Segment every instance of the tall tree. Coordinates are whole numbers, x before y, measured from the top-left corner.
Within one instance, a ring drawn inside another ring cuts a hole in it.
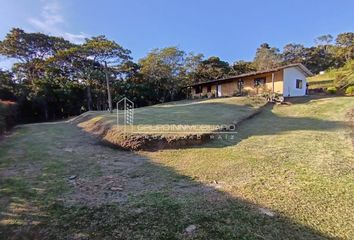
[[[268,43],[264,43],[260,45],[260,46],[256,51],[256,55],[254,59],[254,64],[258,71],[259,70],[265,70],[280,66],[281,62],[281,57],[279,53],[279,49],[272,47],[270,47]]]
[[[59,37],[49,36],[42,33],[27,33],[21,29],[17,28],[13,28],[6,36],[4,40],[0,42],[0,54],[9,58],[15,58],[18,62],[13,67],[14,74],[18,81],[22,83],[22,99],[25,98],[29,99],[33,103],[39,102],[43,103],[41,106],[45,121],[48,119],[48,106],[46,101],[40,96],[36,94],[39,88],[44,85],[37,83],[45,81],[45,61],[56,54],[60,50],[70,47],[73,44]]]
[[[27,80],[32,81],[36,78],[40,77],[44,70],[41,67],[45,59],[50,57],[60,50],[67,48],[72,45],[67,41],[62,38],[58,37],[50,36],[40,33],[27,33],[21,29],[17,28],[13,28],[6,36],[4,40],[0,42],[0,54],[10,58],[13,58],[19,61],[18,68],[20,70],[22,70]]]
[[[282,54],[283,62],[286,64],[297,63],[301,63],[304,61],[305,57],[305,47],[303,46],[304,45],[291,43],[284,46]]]
[[[174,100],[179,91],[181,87],[185,86],[185,80],[184,76],[185,70],[185,61],[186,53],[176,47],[168,47],[161,49],[155,49],[149,53],[146,57],[140,60],[139,63],[141,67],[140,71],[146,81],[152,84],[155,88],[155,95],[160,98],[162,102],[170,100]]]
[[[95,72],[98,71],[99,66],[93,60],[88,58],[87,54],[81,46],[75,46],[68,49],[59,52],[52,58],[47,61],[54,64],[58,68],[62,69],[62,71],[69,72],[70,78],[80,83],[85,85],[86,89],[87,97],[87,105],[89,111],[93,109],[92,91],[91,89],[94,83],[93,77]]]
[[[240,61],[236,61],[232,66],[232,70],[231,70],[230,74],[234,75],[238,75],[247,73],[256,71],[256,69],[253,63],[254,62],[249,62],[241,60]]]
[[[336,65],[336,60],[333,55],[328,53],[325,48],[321,47],[311,47],[309,48],[305,48],[303,53],[304,55],[304,59],[302,62],[310,71],[314,73],[318,73],[327,69],[331,67],[337,66]]]
[[[346,33],[342,33],[337,36],[336,40],[336,44],[339,48],[338,49],[338,55],[344,57],[344,58],[347,62],[354,58],[354,33],[352,32],[348,32]]]
[[[196,70],[197,77],[199,82],[203,82],[218,79],[225,77],[230,73],[231,69],[228,62],[224,61],[223,61],[218,57],[212,56],[207,59],[202,61],[199,65]]]
[[[132,59],[129,55],[131,53],[130,50],[125,49],[114,41],[108,40],[105,36],[101,35],[102,36],[93,37],[90,39],[86,39],[86,41],[82,47],[87,55],[87,57],[93,60],[93,62],[98,62],[102,67],[105,73],[107,91],[108,99],[108,104],[110,112],[112,112],[112,102],[110,90],[109,76],[111,74],[108,69],[108,64],[120,65],[123,62]]]
[[[333,40],[333,36],[329,34],[325,34],[327,35],[322,35],[318,37],[315,39],[315,43],[318,45],[329,45],[331,44]]]
[[[102,82],[98,79],[106,72],[105,63],[116,66],[130,59],[130,50],[125,49],[115,42],[107,39],[103,36],[99,36],[86,39],[84,44],[71,47],[71,48],[60,51],[53,58],[53,62],[56,62],[62,68],[68,68],[72,73],[72,77],[86,86],[87,100],[88,109],[93,110],[93,103],[92,88],[95,84],[100,89],[106,89],[102,86]]]
[[[14,100],[16,99],[15,95],[16,91],[16,85],[12,78],[13,78],[12,73],[6,70],[4,70],[0,69],[0,100]]]
[[[123,63],[112,68],[113,72],[113,73],[118,80],[123,81],[134,78],[139,74],[140,66],[140,65],[130,60],[124,62]]]
[[[202,63],[204,57],[203,54],[199,54],[189,53],[186,58],[185,65],[185,71],[186,77],[188,80],[188,84],[192,84],[199,81],[200,80],[198,74],[198,68]]]

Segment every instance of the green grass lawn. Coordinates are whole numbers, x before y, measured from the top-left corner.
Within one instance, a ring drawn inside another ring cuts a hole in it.
[[[134,125],[126,130],[135,133],[147,132],[145,133],[160,133],[164,135],[168,135],[170,131],[179,132],[186,134],[192,131],[197,132],[212,132],[220,125],[239,121],[255,112],[260,107],[266,103],[262,98],[238,97],[229,97],[231,98],[194,100],[187,100],[161,104],[147,107],[138,108],[134,110]],[[117,119],[117,113],[111,114],[104,112],[89,112],[84,115],[90,117],[90,121],[86,122],[86,126],[98,121],[102,121],[116,131],[120,131],[122,127],[116,127]],[[119,110],[119,122],[123,124],[123,112]],[[173,125],[177,127],[172,129],[168,127]]]
[[[354,172],[353,115],[347,114],[354,109],[354,98],[344,97],[331,98],[311,99],[290,105],[267,106],[260,114],[240,125],[237,134],[220,134],[215,140],[203,145],[174,150],[164,150],[153,152],[126,152],[102,146],[98,141],[72,124],[31,125],[19,128],[0,143],[0,239],[202,239],[351,239],[354,235]],[[72,174],[78,176],[73,180],[67,180]],[[186,231],[191,224],[195,230]],[[216,99],[221,102],[232,99]],[[155,106],[159,110],[165,105]],[[198,104],[189,106],[202,107]],[[205,121],[200,119],[195,124]]]
[[[330,69],[326,70],[323,74],[318,74],[311,77],[307,78],[307,80],[309,83],[316,82],[331,80],[334,80],[338,74],[340,74],[344,72],[346,70],[343,68],[339,68],[337,69]]]
[[[309,89],[315,89],[332,87],[334,86],[334,82],[336,74],[336,73],[332,71],[323,74],[319,74],[312,77],[307,78],[307,80],[309,84]]]
[[[315,89],[333,87],[335,86],[334,82],[337,77],[337,76],[342,75],[350,71],[352,72],[351,63],[347,63],[346,66],[336,69],[330,69],[326,70],[323,74],[318,74],[314,76],[307,78],[307,80],[309,84],[309,89]]]

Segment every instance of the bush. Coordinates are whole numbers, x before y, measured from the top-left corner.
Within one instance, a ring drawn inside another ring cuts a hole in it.
[[[232,96],[237,96],[235,97],[242,96],[242,92],[241,92],[238,90],[237,90],[233,92]]]
[[[211,94],[211,98],[216,98],[216,91],[214,89]]]
[[[337,91],[338,90],[334,87],[328,87],[327,89],[327,93],[331,94],[335,94]]]
[[[354,95],[354,86],[350,86],[346,88],[345,94],[348,95]]]
[[[242,92],[243,96],[248,96],[255,95],[251,93],[253,92],[247,89],[243,89]]]
[[[201,97],[203,99],[208,98],[208,97],[207,93],[203,93]]]
[[[15,125],[16,115],[16,104],[15,102],[7,101],[1,101],[0,99],[0,134],[4,133],[5,131],[10,129],[11,127]]]

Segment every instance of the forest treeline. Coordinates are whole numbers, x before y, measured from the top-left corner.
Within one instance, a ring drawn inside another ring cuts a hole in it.
[[[98,36],[86,39],[82,44],[74,44],[60,37],[51,36],[41,33],[29,33],[14,27],[0,42],[0,55],[4,58],[10,58],[15,60],[11,70],[0,69],[0,100],[16,103],[16,117],[18,122],[29,122],[53,120],[76,115],[88,110],[104,110],[108,109],[107,100],[106,73],[109,78],[113,103],[125,96],[134,101],[137,106],[142,106],[185,98],[188,93],[185,87],[192,83],[206,81],[249,72],[268,69],[283,65],[294,63],[302,63],[314,73],[331,68],[340,68],[354,58],[354,33],[341,33],[336,36],[326,35],[318,37],[312,47],[306,47],[301,44],[289,43],[280,50],[265,43],[261,44],[256,50],[254,60],[249,62],[240,60],[230,64],[216,56],[205,58],[202,54],[188,53],[176,47],[170,47],[152,50],[143,58],[136,62],[132,60],[131,51],[104,36]]]

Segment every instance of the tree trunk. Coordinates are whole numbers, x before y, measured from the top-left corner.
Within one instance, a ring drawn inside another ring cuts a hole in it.
[[[44,105],[44,113],[45,121],[48,121],[49,117],[48,108],[48,106],[46,102]]]
[[[112,103],[111,95],[110,91],[109,78],[107,66],[107,64],[105,61],[105,72],[106,84],[107,90],[108,100],[108,104],[109,112],[111,113],[113,112]]]
[[[87,86],[87,96],[88,110],[91,111],[92,109],[92,100],[91,87],[89,83]]]
[[[175,92],[173,88],[170,92],[170,101],[174,101],[175,99]]]

